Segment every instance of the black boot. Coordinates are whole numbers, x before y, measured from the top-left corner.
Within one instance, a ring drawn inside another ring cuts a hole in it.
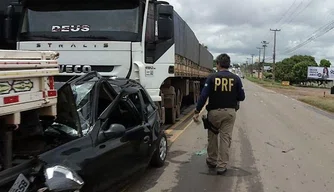
[[[217,174],[220,175],[224,174],[227,170],[227,168],[223,168],[219,167],[217,169]]]
[[[209,168],[216,168],[216,164],[212,163],[211,163],[207,160],[206,159],[206,163]]]

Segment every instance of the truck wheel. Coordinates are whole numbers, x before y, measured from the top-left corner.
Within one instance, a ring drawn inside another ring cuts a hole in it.
[[[176,109],[176,118],[180,117],[181,113],[181,111],[180,113],[181,109],[180,104],[177,104]]]
[[[193,102],[192,104],[196,104],[197,102],[197,95],[195,91],[194,91],[192,96]]]
[[[181,112],[180,113],[181,109],[181,92],[179,88],[177,91],[176,100],[176,104],[177,102],[176,107],[176,118],[178,118],[180,116]]]
[[[172,107],[174,108],[167,108],[166,111],[166,123],[170,124],[174,124],[176,121],[176,107]]]
[[[167,156],[168,148],[167,141],[167,137],[165,133],[163,133],[163,134],[157,142],[156,150],[153,155],[150,164],[154,167],[162,167],[164,164]]]

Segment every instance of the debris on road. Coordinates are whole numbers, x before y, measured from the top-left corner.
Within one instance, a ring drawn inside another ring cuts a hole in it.
[[[287,153],[294,150],[296,148],[292,147],[294,148],[291,148],[287,150],[282,150],[282,153]]]
[[[208,152],[206,151],[208,150],[204,149],[198,152],[196,152],[196,155],[201,156],[206,154]]]

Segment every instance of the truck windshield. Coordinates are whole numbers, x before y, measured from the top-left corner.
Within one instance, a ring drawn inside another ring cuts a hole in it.
[[[29,5],[24,9],[23,18],[19,39],[27,41],[46,40],[84,40],[86,41],[93,40],[130,41],[139,41],[140,37],[140,14],[139,1],[114,1],[114,3],[88,3],[77,5],[79,4],[61,4],[35,5]]]

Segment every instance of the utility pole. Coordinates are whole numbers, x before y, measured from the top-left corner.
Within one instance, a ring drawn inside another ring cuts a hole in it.
[[[264,50],[263,55],[263,61],[262,61],[264,65],[265,59],[265,50],[267,46],[268,43],[269,45],[269,42],[265,41],[263,41],[261,42]]]
[[[260,47],[256,47],[259,51],[259,56],[258,63],[260,63],[261,49],[264,49]]]
[[[275,66],[276,52],[276,32],[281,31],[281,29],[270,29],[270,31],[274,31],[274,39],[273,54],[273,79],[275,79],[275,74],[274,76],[275,72],[274,74]]]
[[[261,42],[264,50],[263,53],[263,59],[261,67],[262,72],[261,79],[263,79],[264,68],[265,60],[265,51],[268,43],[269,45],[269,42],[265,41],[263,41]]]
[[[261,61],[260,62],[261,57],[260,59],[261,53],[261,49],[264,49],[260,47],[257,47],[257,48],[259,51],[258,66],[257,69],[258,67],[258,77],[259,79],[259,74],[260,70],[259,69]]]
[[[253,60],[254,54],[251,54],[252,58],[252,64],[254,64]]]
[[[246,64],[246,69],[245,71],[247,74],[249,70],[250,72],[251,66],[249,66],[248,58],[247,57]]]
[[[248,57],[247,60],[248,64],[251,64],[251,59],[253,59]]]

